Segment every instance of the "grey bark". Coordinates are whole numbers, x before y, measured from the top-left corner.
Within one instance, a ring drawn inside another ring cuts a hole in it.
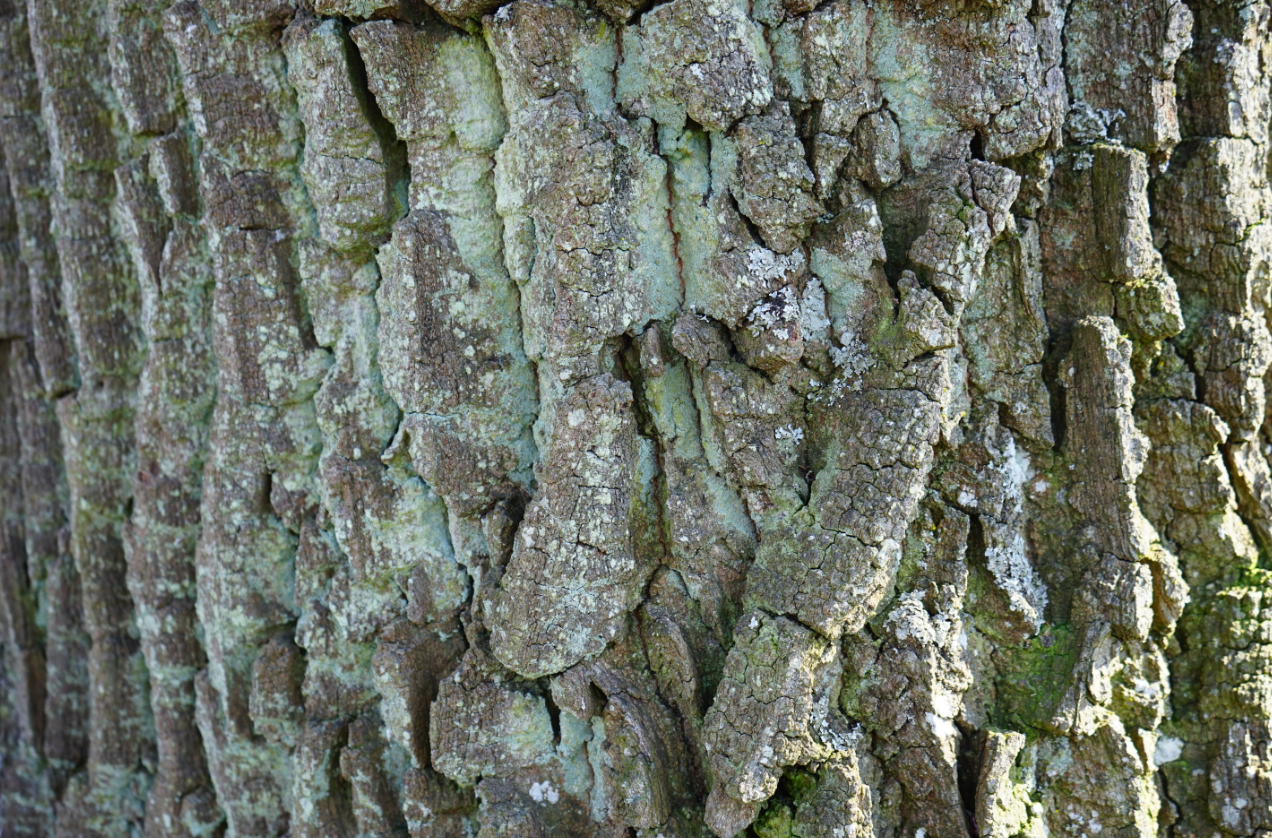
[[[1262,615],[1272,537],[1269,127],[1272,123],[1272,36],[1267,2],[1064,0],[667,0],[0,0],[0,833],[37,836],[217,836],[931,838],[1262,836],[1272,829],[1272,622]]]

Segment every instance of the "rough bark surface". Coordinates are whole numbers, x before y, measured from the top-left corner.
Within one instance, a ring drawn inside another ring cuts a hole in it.
[[[1267,836],[1272,823],[1272,524],[1272,185],[1272,28],[1267,0],[224,0],[0,0],[0,832],[6,835],[450,838],[990,838]]]

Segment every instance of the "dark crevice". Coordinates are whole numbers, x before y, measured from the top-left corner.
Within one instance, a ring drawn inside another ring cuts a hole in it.
[[[730,206],[741,220],[753,242],[762,247],[767,247],[758,227],[742,210],[736,198],[730,190],[728,197]]]
[[[329,785],[329,792],[323,800],[328,810],[327,817],[320,821],[335,827],[336,835],[332,838],[351,838],[358,834],[357,823],[354,813],[353,796],[353,788],[351,782],[345,777],[340,769],[340,755],[347,745],[348,729],[341,734],[346,741],[331,750],[328,779]]]
[[[391,209],[391,218],[395,221],[405,215],[409,207],[409,196],[410,173],[405,142],[398,138],[395,127],[383,114],[369,85],[366,66],[355,41],[348,35],[352,24],[347,20],[343,20],[342,34],[350,80],[364,115],[378,139],[384,159],[386,180],[386,201]],[[372,246],[378,246],[387,240],[387,231],[379,240],[371,242]]]
[[[985,735],[962,722],[956,722],[960,733],[959,748],[956,759],[957,784],[969,835],[973,838],[979,838],[979,828],[975,815],[977,789],[985,739]]]
[[[1055,451],[1062,451],[1067,441],[1066,391],[1059,379],[1060,365],[1065,362],[1070,344],[1070,337],[1066,334],[1054,340],[1043,360],[1041,372],[1043,382],[1049,393],[1050,401],[1050,417]]]
[[[260,479],[260,486],[258,490],[257,506],[259,511],[267,515],[276,515],[272,505],[273,483],[273,476],[272,472],[266,472]]]
[[[552,697],[550,689],[543,690],[545,704],[549,718],[552,731],[554,747],[559,747],[561,742],[561,735],[560,709],[556,704]]]
[[[589,689],[595,708],[595,714],[600,717],[604,712],[609,702],[608,697],[603,690],[594,683],[589,683]]]
[[[640,351],[638,341],[629,335],[622,335],[607,341],[607,348],[612,347],[612,357],[614,361],[613,375],[631,386],[633,397],[633,408],[636,416],[638,433],[650,440],[657,440],[659,437],[655,423],[644,398],[644,381],[645,373],[640,362]],[[658,329],[657,322],[649,324],[646,328]]]
[[[970,149],[971,159],[982,162],[986,161],[984,147],[984,138],[981,131],[976,131],[972,136],[970,143]]]

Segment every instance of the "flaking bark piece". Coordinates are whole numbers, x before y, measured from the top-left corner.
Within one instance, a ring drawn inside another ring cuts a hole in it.
[[[492,651],[503,664],[527,678],[556,673],[602,651],[621,629],[627,614],[639,604],[643,588],[654,567],[633,549],[633,520],[641,495],[641,451],[629,385],[606,373],[583,382],[556,406],[552,441],[537,471],[540,490],[528,508],[490,616]]]
[[[723,838],[747,826],[757,811],[755,807],[773,795],[785,768],[848,749],[847,730],[836,710],[840,667],[838,646],[792,620],[753,610],[740,619],[714,704],[705,717],[705,744],[716,783],[707,802],[706,823]]]

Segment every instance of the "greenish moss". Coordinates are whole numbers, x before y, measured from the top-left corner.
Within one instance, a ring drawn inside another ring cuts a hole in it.
[[[1007,729],[1018,729],[1028,733],[1046,727],[1073,681],[1072,676],[1079,649],[1077,633],[1073,626],[1066,624],[1044,625],[1042,631],[1026,643],[1016,647],[1002,646],[994,656],[998,664],[999,676],[996,686],[999,700],[994,715],[994,725]]]
[[[793,766],[785,772],[780,782],[779,791],[797,803],[803,803],[817,788],[818,779],[816,774],[803,766]]]
[[[793,821],[792,809],[784,803],[775,803],[766,808],[757,819],[753,826],[753,831],[758,838],[789,838]]]

